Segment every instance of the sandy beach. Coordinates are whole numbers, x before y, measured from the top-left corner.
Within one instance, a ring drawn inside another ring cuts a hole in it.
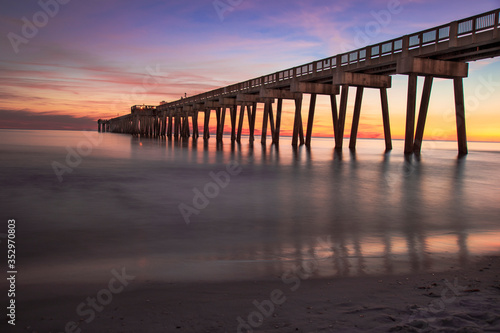
[[[173,283],[153,281],[143,281],[131,279],[123,291],[114,295],[109,304],[102,306],[96,305],[95,316],[91,316],[90,306],[79,308],[85,315],[80,317],[76,312],[77,307],[89,298],[103,297],[102,285],[38,285],[24,286],[18,297],[19,306],[16,329],[8,332],[500,332],[500,255],[474,259],[465,269],[450,268],[442,273],[426,273],[384,276],[367,276],[320,279],[309,277],[306,269],[283,281],[283,277],[265,281],[255,281],[208,283]]]

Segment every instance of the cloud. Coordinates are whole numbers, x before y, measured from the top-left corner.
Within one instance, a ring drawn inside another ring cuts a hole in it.
[[[52,114],[48,112],[39,113],[39,112],[24,110],[10,110],[0,109],[0,128],[7,129],[31,129],[62,130],[93,130],[97,128],[96,119],[84,116],[85,117],[78,117],[71,115]]]

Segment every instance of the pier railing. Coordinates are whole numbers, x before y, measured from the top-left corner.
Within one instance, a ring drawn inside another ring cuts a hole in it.
[[[213,100],[226,95],[235,95],[239,93],[246,93],[266,86],[289,85],[291,81],[300,78],[306,82],[308,78],[313,79],[318,76],[329,75],[340,67],[365,64],[373,60],[401,56],[407,54],[411,51],[447,42],[450,48],[456,46],[459,39],[469,36],[474,40],[476,36],[485,32],[493,30],[497,36],[500,23],[499,13],[500,9],[495,10],[428,29],[376,44],[367,46],[359,49],[294,67],[239,83],[231,85],[162,105],[162,108],[176,107],[192,103],[201,102],[207,100]]]

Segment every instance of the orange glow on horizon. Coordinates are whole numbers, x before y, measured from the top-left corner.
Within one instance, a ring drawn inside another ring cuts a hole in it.
[[[133,78],[123,81],[124,87],[118,83],[97,91],[90,97],[85,94],[75,94],[69,91],[55,91],[48,88],[34,93],[32,100],[0,99],[0,108],[4,114],[1,128],[64,129],[70,130],[97,129],[97,119],[108,119],[128,114],[132,105],[154,105],[156,101],[164,100],[173,101],[181,97],[177,94],[164,94],[165,89],[175,91],[177,86],[155,86],[153,90],[143,94],[122,94],[136,83]],[[497,87],[484,88],[484,83],[489,81],[488,77],[493,69],[500,68],[500,62],[471,63],[470,77],[464,80],[466,112],[467,138],[471,141],[500,142],[500,114],[498,110],[497,94],[488,92]],[[425,141],[456,141],[456,123],[454,109],[453,85],[451,80],[442,80],[436,79],[433,86],[424,135]],[[365,89],[357,138],[383,138],[384,134],[381,111],[380,95],[378,89]],[[388,92],[391,133],[393,139],[404,139],[405,135],[406,113],[407,77],[396,75]],[[329,96],[318,95],[313,126],[313,137],[333,137],[333,122]],[[294,102],[284,99],[280,134],[284,136],[292,136],[295,110]],[[350,87],[349,92],[344,137],[350,137],[356,88]],[[302,109],[303,130],[305,135],[308,123],[310,95],[304,94]],[[254,135],[261,135],[262,127],[263,105],[258,104]],[[415,119],[417,123],[423,80],[419,77]],[[231,114],[226,110],[225,125],[225,135],[231,133]],[[199,84],[191,95],[213,89],[213,86]],[[215,133],[216,123],[215,111],[211,111],[210,123],[211,133]],[[245,111],[242,134],[249,135],[248,115]],[[200,112],[198,120],[200,131],[203,131],[203,112]],[[13,92],[22,95],[22,88],[16,87]],[[277,102],[273,106],[274,119],[276,119]],[[238,124],[240,110],[238,106],[236,124]],[[341,98],[337,95],[337,107]]]

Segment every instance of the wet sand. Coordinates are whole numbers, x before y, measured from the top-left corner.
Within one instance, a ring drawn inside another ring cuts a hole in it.
[[[114,295],[109,304],[94,312],[95,318],[88,323],[91,307],[82,307],[86,312],[85,316],[76,315],[76,308],[89,297],[95,298],[106,285],[73,284],[67,285],[36,285],[24,286],[19,296],[18,320],[15,332],[63,332],[68,322],[74,321],[79,326],[67,332],[115,332],[391,332],[500,332],[500,255],[475,259],[467,268],[453,269],[438,273],[345,277],[322,279],[309,279],[306,268],[283,281],[282,276],[272,280],[210,283],[172,283],[153,281],[132,280],[121,292]]]

